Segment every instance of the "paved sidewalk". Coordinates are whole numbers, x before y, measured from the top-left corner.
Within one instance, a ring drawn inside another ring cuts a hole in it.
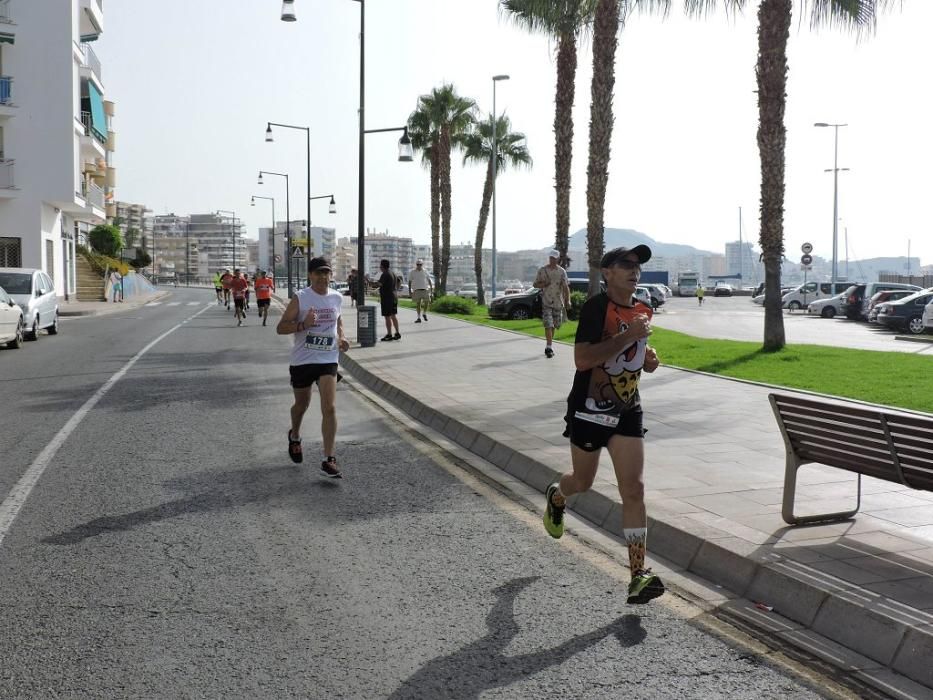
[[[123,302],[97,301],[93,302],[67,301],[59,300],[59,316],[64,317],[99,315],[105,315],[138,308],[148,303],[162,298],[168,295],[172,290],[162,290],[152,294],[135,296],[127,299]]]
[[[906,682],[914,691],[899,690],[899,697],[933,697],[933,571],[933,494],[865,478],[862,510],[853,521],[804,527],[788,527],[780,517],[785,455],[783,442],[767,399],[767,387],[663,367],[641,381],[645,413],[650,553],[666,558],[674,568],[699,575],[723,587],[706,595],[706,600],[810,650],[892,693]],[[543,340],[431,315],[429,323],[414,324],[414,311],[400,308],[402,340],[353,349],[341,360],[344,367],[358,380],[418,420],[541,491],[569,465],[569,444],[561,435],[567,395],[573,375],[572,347],[558,344],[553,360],[543,357]],[[799,471],[798,513],[825,512],[851,507],[855,494],[855,476],[836,469],[808,466]],[[621,534],[621,507],[612,466],[605,454],[593,491],[571,500],[573,511],[613,534]],[[355,310],[344,308],[349,336],[356,334]],[[747,601],[760,602],[774,609],[768,613]],[[924,685],[912,685],[894,671]]]

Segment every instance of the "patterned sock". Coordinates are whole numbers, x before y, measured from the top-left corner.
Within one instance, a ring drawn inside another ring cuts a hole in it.
[[[551,498],[552,504],[558,507],[565,506],[566,498],[562,492],[559,485],[558,486],[557,490],[553,493]]]
[[[630,565],[630,570],[633,577],[640,571],[644,570],[645,566],[647,532],[647,528],[623,528],[623,534],[627,543]]]

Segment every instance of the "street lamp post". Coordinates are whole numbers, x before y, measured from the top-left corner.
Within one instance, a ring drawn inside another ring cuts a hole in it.
[[[310,228],[310,199],[311,195],[310,184],[310,127],[298,126],[278,123],[268,122],[264,140],[269,143],[273,142],[272,130],[272,126],[305,131],[306,135],[306,166],[307,170],[306,187],[306,193],[309,200],[307,204],[307,224]],[[307,265],[306,269],[310,270],[310,230],[308,230],[308,239],[306,243],[306,257]]]
[[[290,224],[290,207],[288,174],[261,170],[258,177],[258,184],[263,185],[262,174],[284,177],[286,182],[286,231],[285,235],[286,241],[286,246],[285,255],[286,261],[287,283],[288,297],[291,298],[293,294],[293,290],[291,266],[291,247]]]
[[[232,253],[233,259],[232,264],[233,268],[237,268],[236,261],[236,216],[235,211],[229,210],[217,209],[218,214],[231,214],[231,223],[232,231],[231,235],[233,248]]]
[[[186,236],[185,234],[186,242],[185,252],[186,260],[186,287],[190,287],[190,272],[189,268],[190,260],[190,249],[189,226],[189,221],[186,221],[185,224]]]
[[[847,126],[847,124],[840,124],[832,123],[818,122],[813,124],[816,127],[832,127],[834,130],[834,166],[832,170],[834,177],[833,204],[833,227],[832,250],[832,265],[831,288],[834,294],[836,292],[836,283],[838,275],[838,177],[839,170],[838,163],[838,136],[839,128]],[[826,172],[830,172],[827,168]]]
[[[496,192],[497,170],[498,153],[497,152],[497,122],[496,99],[496,86],[499,81],[509,80],[509,76],[503,74],[493,76],[493,126],[492,130],[493,150],[492,158],[493,162],[492,195],[492,269],[491,292],[491,299],[495,299],[496,293],[497,271],[497,250],[496,227]],[[482,251],[478,252],[482,257]]]
[[[364,137],[366,133],[373,133],[377,131],[388,131],[403,130],[403,135],[399,142],[399,161],[409,162],[414,159],[410,140],[408,136],[407,126],[399,129],[389,129],[366,131],[365,126],[365,0],[352,0],[360,4],[360,25],[359,38],[360,52],[359,63],[358,158],[358,220],[357,224],[358,252],[358,299],[360,304],[365,303],[365,278],[363,265],[365,256],[364,200],[365,188],[365,150]],[[284,0],[281,17],[282,21],[291,22],[297,21],[294,10],[294,0]],[[358,335],[361,315],[358,313]]]
[[[251,206],[255,206],[255,198],[263,199],[271,202],[272,216],[272,226],[270,230],[270,234],[272,247],[272,258],[271,262],[273,285],[275,284],[275,267],[276,263],[275,258],[275,199],[272,197],[268,197],[255,195],[251,197]]]

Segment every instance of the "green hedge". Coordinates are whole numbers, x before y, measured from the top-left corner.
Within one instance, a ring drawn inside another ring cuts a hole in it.
[[[119,271],[121,275],[125,275],[129,272],[130,268],[128,264],[117,259],[97,253],[80,244],[76,246],[76,251],[85,258],[94,270],[102,276],[106,273],[108,269]]]
[[[473,299],[469,299],[453,295],[448,295],[436,299],[431,305],[431,310],[438,313],[472,315],[476,308],[476,303]]]
[[[575,291],[570,294],[570,307],[567,311],[568,319],[574,321],[579,319],[580,311],[587,298],[586,292]]]

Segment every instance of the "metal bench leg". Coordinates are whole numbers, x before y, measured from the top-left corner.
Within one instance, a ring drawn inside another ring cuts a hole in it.
[[[818,522],[840,521],[852,518],[860,510],[861,498],[862,475],[858,473],[857,488],[857,503],[853,510],[806,516],[796,516],[794,512],[797,473],[801,465],[793,454],[787,453],[786,464],[782,516],[785,522],[792,525],[799,525]]]

